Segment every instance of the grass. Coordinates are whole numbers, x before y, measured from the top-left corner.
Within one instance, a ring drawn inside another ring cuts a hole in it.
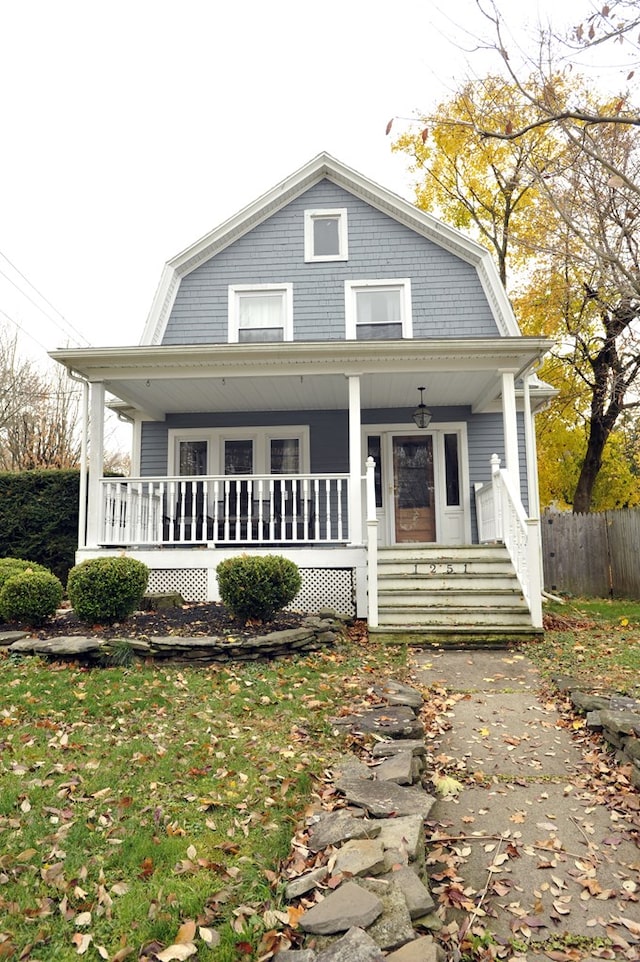
[[[563,605],[554,603],[544,607],[552,626],[541,641],[527,645],[526,652],[547,677],[560,673],[571,675],[589,688],[612,690],[640,698],[640,601],[609,601],[605,599],[572,599]]]
[[[273,912],[283,909],[278,863],[288,852],[296,823],[315,792],[322,789],[322,773],[344,747],[329,722],[330,717],[365,693],[373,677],[390,672],[401,678],[407,652],[402,648],[380,648],[352,639],[331,650],[310,656],[237,666],[195,668],[131,665],[89,669],[33,659],[0,658],[0,959],[67,962],[86,949],[86,958],[113,960],[146,957],[175,941],[182,924],[195,922],[198,957],[203,962],[232,962],[255,953],[265,929],[274,928]]]

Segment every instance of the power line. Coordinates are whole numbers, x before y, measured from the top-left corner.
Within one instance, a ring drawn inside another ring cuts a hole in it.
[[[8,314],[0,307],[0,314],[17,327],[22,333],[31,338],[47,355],[48,350],[33,334],[24,328],[21,324]]]
[[[82,340],[85,345],[89,346],[89,342],[39,290],[11,261],[1,250],[0,255],[9,265],[41,299],[66,325],[67,330],[64,330],[60,324],[48,313],[25,291],[7,274],[0,269],[0,273],[26,298],[66,336],[68,337],[71,331],[74,335],[73,339],[79,344]]]

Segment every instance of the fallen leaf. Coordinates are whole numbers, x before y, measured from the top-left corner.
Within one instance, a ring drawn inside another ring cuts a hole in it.
[[[180,962],[187,959],[196,954],[197,950],[193,943],[181,943],[168,946],[167,948],[156,954],[157,962],[173,962],[173,960]]]
[[[218,931],[209,927],[201,926],[198,929],[199,936],[208,946],[215,947],[220,943],[220,935]]]
[[[83,934],[77,933],[72,936],[71,942],[76,946],[76,954],[82,955],[87,951],[92,941],[93,936],[89,934]]]
[[[175,943],[187,943],[192,942],[195,937],[196,929],[196,923],[192,920],[187,920],[181,925],[175,938]]]

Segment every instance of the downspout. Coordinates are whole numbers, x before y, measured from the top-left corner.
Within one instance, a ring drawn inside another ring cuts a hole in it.
[[[85,547],[86,541],[87,497],[87,478],[88,466],[87,462],[88,432],[89,385],[85,378],[76,374],[71,370],[67,370],[68,376],[75,381],[83,385],[82,412],[82,422],[80,468],[79,491],[78,545],[79,549]]]

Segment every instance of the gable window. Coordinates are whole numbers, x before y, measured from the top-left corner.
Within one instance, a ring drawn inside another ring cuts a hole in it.
[[[351,339],[367,340],[412,338],[411,295],[409,278],[398,280],[345,281],[345,308],[346,338]]]
[[[305,210],[305,262],[347,261],[348,255],[347,208]]]
[[[229,341],[242,343],[251,342],[264,342],[289,341],[293,339],[293,296],[291,284],[265,284],[263,285],[230,285],[229,290]]]

